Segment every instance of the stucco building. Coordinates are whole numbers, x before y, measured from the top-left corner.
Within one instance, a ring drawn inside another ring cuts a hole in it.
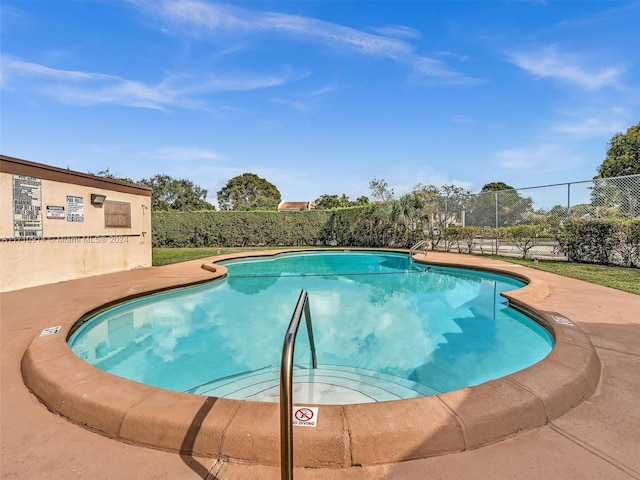
[[[151,188],[5,156],[0,154],[0,291],[9,291],[39,285],[118,271],[151,266]]]

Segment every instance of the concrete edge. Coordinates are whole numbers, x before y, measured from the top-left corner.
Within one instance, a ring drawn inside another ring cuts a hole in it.
[[[548,287],[534,278],[527,286],[508,295],[510,299],[529,312],[551,331],[557,343],[547,358],[524,370],[481,385],[435,396],[390,402],[350,405],[321,405],[317,428],[296,429],[296,466],[343,468],[356,465],[382,464],[446,454],[476,448],[543,425],[572,409],[594,393],[600,377],[600,361],[587,335],[577,326],[557,312],[546,312],[535,308],[536,299],[548,295]],[[279,465],[279,404],[222,399],[167,391],[116,377],[96,369],[75,356],[67,346],[66,337],[78,318],[62,319],[63,329],[59,334],[33,338],[22,359],[23,378],[28,388],[52,411],[79,425],[111,438],[141,446],[193,455],[202,455],[249,464]],[[227,273],[223,266],[210,265],[205,269],[214,273],[212,278],[221,278]],[[476,269],[514,275],[512,271],[474,265]],[[250,256],[274,255],[270,252],[255,252]],[[459,268],[467,265],[451,264]]]

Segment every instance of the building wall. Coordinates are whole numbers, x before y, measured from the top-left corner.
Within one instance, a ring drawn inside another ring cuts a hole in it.
[[[118,271],[151,266],[151,189],[145,187],[0,155],[0,291],[9,291],[39,285]],[[92,194],[105,195],[106,201],[101,204],[92,204]]]

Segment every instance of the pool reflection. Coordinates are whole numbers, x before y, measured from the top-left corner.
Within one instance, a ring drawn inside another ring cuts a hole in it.
[[[521,369],[546,356],[551,347],[551,338],[528,319],[505,305],[499,293],[514,288],[514,281],[503,282],[476,274],[464,274],[459,271],[433,268],[429,271],[406,269],[406,257],[378,260],[363,273],[327,276],[325,271],[335,259],[315,267],[316,275],[278,275],[255,278],[233,278],[232,268],[228,279],[220,282],[150,297],[117,307],[100,315],[79,330],[70,341],[73,351],[91,364],[117,375],[164,388],[185,391],[213,380],[279,365],[283,338],[301,289],[308,291],[319,364],[355,367],[398,376],[427,386],[437,391],[445,391],[479,383]],[[295,361],[297,365],[309,365],[310,353],[303,322],[296,346]],[[285,272],[300,269],[287,257]],[[341,265],[342,270],[353,269],[354,265]]]

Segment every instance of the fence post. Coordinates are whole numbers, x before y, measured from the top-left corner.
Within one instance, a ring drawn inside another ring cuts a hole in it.
[[[498,211],[498,191],[494,192],[495,198],[495,246],[496,248],[495,253],[497,256],[499,250],[498,237],[499,214]]]
[[[444,219],[445,219],[443,226],[442,232],[439,234],[444,236],[444,244],[445,252],[448,252],[448,238],[446,234],[446,230],[448,226],[449,221],[448,216],[448,194],[446,195],[444,199],[445,207],[445,215]]]

